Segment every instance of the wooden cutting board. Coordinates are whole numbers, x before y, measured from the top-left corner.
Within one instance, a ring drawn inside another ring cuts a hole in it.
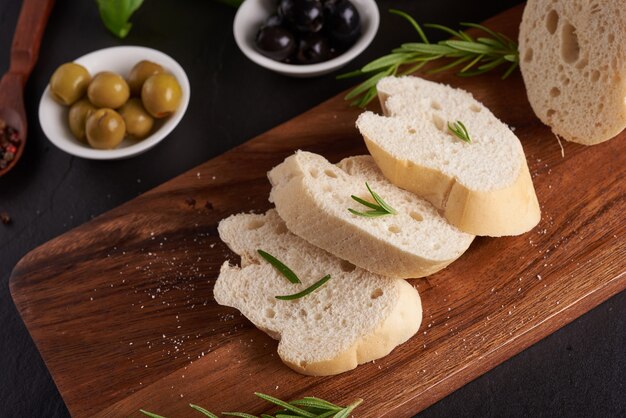
[[[286,399],[311,395],[346,404],[359,397],[366,399],[355,415],[361,417],[409,417],[573,320],[626,287],[626,243],[624,233],[626,155],[623,151],[625,135],[591,148],[564,142],[564,158],[556,138],[532,115],[519,73],[502,82],[497,74],[465,79],[446,73],[431,78],[469,90],[515,130],[523,144],[542,209],[541,224],[523,236],[496,239],[479,237],[462,258],[438,274],[412,282],[421,293],[425,317],[419,333],[386,357],[335,377],[308,377],[297,374],[282,364],[275,352],[277,343],[255,328],[235,310],[216,305],[211,292],[221,263],[232,255],[220,241],[215,227],[220,219],[241,211],[261,212],[270,207],[265,172],[299,148],[317,152],[336,162],[344,157],[366,151],[353,123],[360,110],[349,108],[339,96],[286,123],[35,249],[17,264],[10,280],[13,298],[72,415],[79,417],[136,416],[140,407],[171,417],[193,416],[187,403],[199,404],[214,411],[236,410],[260,413],[268,406],[253,396],[255,390]],[[486,22],[490,27],[515,37],[522,10],[520,6]]]

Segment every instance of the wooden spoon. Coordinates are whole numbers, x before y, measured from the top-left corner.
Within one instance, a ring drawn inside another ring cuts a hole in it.
[[[17,130],[21,140],[14,157],[5,168],[0,170],[0,176],[4,175],[13,168],[23,153],[27,136],[27,121],[23,98],[23,91],[26,83],[36,63],[44,30],[55,0],[24,0],[16,28],[11,51],[11,58],[9,70],[0,81],[0,117],[11,127]]]

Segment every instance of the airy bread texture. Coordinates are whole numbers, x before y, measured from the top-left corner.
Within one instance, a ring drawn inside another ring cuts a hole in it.
[[[386,180],[370,156],[352,157],[345,159],[335,166],[319,155],[307,152],[298,151],[268,173],[272,187],[270,200],[290,231],[316,246],[371,272],[391,277],[416,278],[432,274],[445,267],[464,253],[475,237],[460,231],[448,223],[431,204],[411,193],[398,188]],[[398,214],[372,218],[360,217],[349,212],[348,208],[363,212],[370,209],[352,199],[351,194],[375,204],[366,187],[365,182],[389,204]]]
[[[524,11],[519,36],[520,65],[530,103],[536,115],[558,135],[570,141],[588,145],[596,144],[612,138],[626,128],[626,2],[622,0],[528,0]]]
[[[236,253],[241,256],[241,267],[231,266],[228,262],[224,263],[214,288],[214,299],[220,304],[236,308],[261,330],[278,340],[278,353],[283,362],[296,371],[308,375],[331,375],[351,370],[360,364],[380,358],[390,353],[394,347],[406,341],[418,331],[422,317],[421,301],[417,290],[404,280],[383,277],[358,268],[310,244],[289,232],[275,210],[270,210],[265,215],[241,214],[232,216],[221,221],[218,228],[221,239]],[[257,254],[259,248],[271,254],[293,270],[303,283],[292,284],[270,264]],[[290,301],[278,300],[275,296],[296,293],[310,286],[329,273],[332,279],[314,292],[302,298]]]
[[[388,77],[380,80],[377,87],[385,117],[367,111],[360,115],[356,123],[372,156],[383,173],[392,183],[425,198],[438,208],[449,222],[460,230],[470,234],[492,236],[519,235],[532,229],[540,221],[540,209],[521,144],[512,131],[466,91],[415,77]],[[469,131],[472,143],[466,143],[452,134],[446,124],[461,121]]]

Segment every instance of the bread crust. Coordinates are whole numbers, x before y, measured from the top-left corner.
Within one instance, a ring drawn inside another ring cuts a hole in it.
[[[322,376],[338,374],[351,370],[362,364],[384,357],[390,353],[394,348],[410,339],[419,329],[422,319],[422,305],[418,294],[408,282],[399,282],[399,299],[393,310],[374,332],[363,337],[348,349],[329,360],[308,364],[304,367],[288,357],[287,353],[281,352],[281,344],[279,342],[278,353],[284,363],[298,373],[313,376]],[[415,318],[408,322],[407,318]]]
[[[540,209],[526,161],[522,154],[521,168],[517,178],[510,186],[500,189],[487,191],[471,190],[451,177],[437,170],[416,164],[410,161],[397,159],[365,135],[366,146],[381,170],[392,183],[425,198],[441,210],[444,217],[452,224],[464,232],[482,236],[503,236],[518,235],[528,231],[540,222]]]

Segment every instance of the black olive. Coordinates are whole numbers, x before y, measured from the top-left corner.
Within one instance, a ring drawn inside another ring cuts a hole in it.
[[[260,53],[272,59],[279,61],[283,60],[290,56],[296,49],[296,41],[292,33],[285,29],[279,26],[271,26],[269,27],[262,27],[257,34],[256,39],[256,45]]]
[[[283,26],[284,20],[282,16],[276,13],[271,15],[265,20],[261,28],[268,27]]]
[[[323,37],[318,34],[310,34],[308,35],[302,36],[299,42],[298,49],[296,56],[297,62],[300,64],[312,64],[328,60],[332,56],[332,51],[328,41],[325,37]]]
[[[361,33],[360,14],[350,1],[346,0],[327,0],[324,4],[324,9],[326,20],[326,29],[333,43],[345,49],[351,46],[359,37]]]
[[[337,4],[339,0],[322,0],[323,10],[324,15],[325,19],[328,19],[330,15],[334,14],[335,9]]]
[[[278,8],[278,13],[297,31],[305,33],[312,33],[320,31],[322,29],[324,22],[323,10],[322,3],[318,0],[280,0]]]

